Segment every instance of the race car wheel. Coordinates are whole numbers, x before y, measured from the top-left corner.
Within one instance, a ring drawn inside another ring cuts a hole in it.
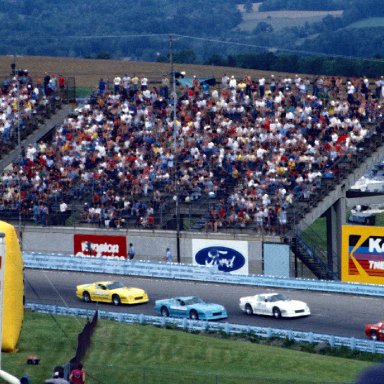
[[[88,292],[84,292],[83,295],[83,301],[88,303],[91,302],[91,298],[89,293]]]
[[[120,297],[117,295],[113,295],[112,299],[112,303],[116,306],[120,305],[121,303]]]
[[[196,310],[191,310],[190,313],[190,319],[193,320],[198,320],[199,318],[198,314]]]
[[[373,330],[370,334],[370,338],[375,341],[379,340],[378,339],[378,336],[376,332],[374,331]]]
[[[245,306],[245,312],[247,315],[251,315],[253,314],[253,310],[251,305],[248,302]]]
[[[160,311],[161,315],[161,316],[165,317],[169,317],[169,311],[167,307],[163,306]]]
[[[281,312],[279,308],[278,307],[274,307],[272,313],[273,313],[273,317],[277,319],[281,318]]]

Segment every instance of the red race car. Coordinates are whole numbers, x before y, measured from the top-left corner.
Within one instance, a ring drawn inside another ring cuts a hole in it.
[[[376,323],[368,324],[365,325],[365,333],[369,339],[380,341],[384,341],[384,320],[381,321]]]

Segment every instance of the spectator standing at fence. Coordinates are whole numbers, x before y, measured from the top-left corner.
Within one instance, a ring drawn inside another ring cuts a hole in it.
[[[173,256],[171,251],[170,248],[167,248],[166,250],[166,254],[165,256],[166,262],[170,262],[169,263],[173,262]]]
[[[43,82],[44,80],[44,94],[47,95],[48,90],[48,86],[51,79],[51,77],[48,72],[45,72],[44,78]]]
[[[40,208],[38,202],[35,201],[32,208],[33,212],[33,219],[35,224],[40,224]]]
[[[116,75],[114,79],[114,94],[117,95],[120,93],[121,80],[120,76]]]
[[[70,381],[71,384],[84,384],[85,382],[85,372],[81,363],[79,363],[76,368],[72,370],[69,377]]]
[[[49,210],[47,204],[46,204],[42,201],[39,206],[39,211],[41,223],[44,226],[48,225],[48,216]]]
[[[138,89],[139,84],[140,80],[138,76],[135,73],[131,79],[132,88],[133,94],[130,96],[134,96],[133,95]]]
[[[61,98],[64,94],[65,83],[65,79],[63,75],[61,74],[59,74],[58,78],[58,82],[59,88],[60,96]]]
[[[129,244],[128,256],[129,260],[132,260],[135,256],[136,252],[135,254],[135,249],[132,243]]]
[[[62,200],[59,206],[60,214],[60,223],[61,225],[65,225],[66,220],[67,216],[67,212],[68,206],[64,200]]]
[[[107,87],[107,82],[102,78],[100,78],[98,87],[99,95],[104,95],[106,91]]]

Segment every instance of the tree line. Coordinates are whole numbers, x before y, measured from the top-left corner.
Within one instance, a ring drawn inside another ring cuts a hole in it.
[[[384,73],[384,61],[380,60],[353,59],[333,57],[315,56],[301,57],[297,55],[277,54],[268,52],[266,53],[230,55],[225,57],[218,55],[214,55],[208,59],[205,64],[223,66],[281,72],[298,73],[303,73],[316,75],[320,75],[356,77],[366,76],[372,78],[376,78]],[[177,61],[183,57],[176,56]]]

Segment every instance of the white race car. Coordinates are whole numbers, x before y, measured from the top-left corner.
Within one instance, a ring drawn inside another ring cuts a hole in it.
[[[276,318],[285,317],[298,317],[310,315],[310,309],[306,303],[298,300],[291,300],[282,294],[276,293],[266,293],[240,298],[240,309],[248,315],[254,314],[272,316]]]

